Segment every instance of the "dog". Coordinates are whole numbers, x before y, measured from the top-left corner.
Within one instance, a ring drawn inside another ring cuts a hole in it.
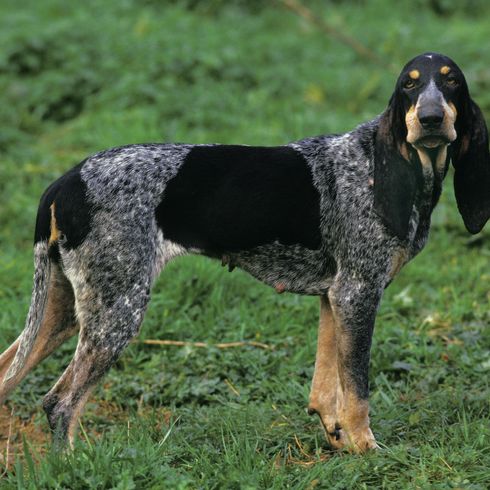
[[[454,187],[458,208],[469,233],[478,233],[490,217],[490,160],[487,129],[480,109],[470,97],[463,72],[449,57],[435,53],[425,53],[409,61],[401,72],[387,109],[379,116],[344,134],[308,138],[278,147],[216,145],[154,144],[128,145],[92,155],[49,186],[41,198],[35,227],[34,254],[35,269],[32,299],[23,333],[0,357],[0,399],[2,403],[29,371],[67,339],[80,332],[74,358],[42,403],[56,442],[72,443],[78,418],[90,393],[139,330],[149,300],[152,283],[168,261],[188,252],[220,259],[231,267],[237,266],[278,291],[320,296],[320,320],[316,360],[308,412],[318,414],[331,447],[359,452],[378,447],[368,421],[368,368],[375,317],[383,292],[405,263],[417,255],[427,242],[431,214],[439,198],[450,160],[455,168]]]

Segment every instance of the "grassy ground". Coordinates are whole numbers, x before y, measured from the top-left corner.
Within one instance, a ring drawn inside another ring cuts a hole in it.
[[[140,338],[211,342],[251,340],[267,343],[268,349],[249,346],[225,349],[132,344],[89,401],[75,452],[62,456],[51,451],[40,401],[68,363],[75,345],[71,341],[33,372],[0,411],[0,444],[8,461],[0,483],[1,488],[458,488],[485,489],[490,483],[490,328],[490,231],[470,240],[456,212],[450,175],[435,217],[430,243],[387,290],[377,321],[371,367],[372,428],[382,445],[381,451],[361,457],[329,452],[317,421],[305,413],[314,360],[318,302],[315,298],[279,295],[237,270],[231,274],[205,258],[187,257],[170,264],[157,283]],[[384,110],[397,74],[388,66],[401,67],[410,57],[430,49],[451,55],[465,71],[474,97],[490,116],[490,72],[487,51],[490,9],[484,1],[434,1],[430,10],[423,2],[399,2],[395,10],[389,1],[308,3],[319,16],[366,45],[386,61],[386,67],[367,60],[277,4],[256,1],[162,2],[155,0],[71,3],[53,0],[16,2],[5,0],[0,4],[0,125],[0,251],[0,348],[6,348],[22,329],[30,295],[32,271],[32,234],[38,198],[47,184],[87,155],[114,145],[152,141],[220,142],[273,145],[314,134],[344,131]]]

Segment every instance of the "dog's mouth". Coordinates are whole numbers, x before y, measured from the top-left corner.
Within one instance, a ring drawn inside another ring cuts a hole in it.
[[[418,139],[414,144],[414,146],[426,148],[430,149],[437,148],[441,146],[447,146],[451,142],[447,136],[443,135],[429,135]]]

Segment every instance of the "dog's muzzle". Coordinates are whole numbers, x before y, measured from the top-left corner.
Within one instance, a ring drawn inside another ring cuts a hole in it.
[[[434,148],[448,145],[456,138],[456,134],[454,126],[456,115],[455,110],[445,100],[442,94],[432,81],[428,87],[419,97],[413,115],[407,118],[407,124],[408,134],[407,141],[417,147]]]

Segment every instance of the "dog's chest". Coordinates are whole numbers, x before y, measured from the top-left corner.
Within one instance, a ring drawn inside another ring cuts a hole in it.
[[[319,295],[326,294],[331,284],[336,269],[334,260],[329,256],[320,250],[311,250],[298,245],[288,246],[277,243],[261,246],[251,250],[223,255],[222,259],[223,265],[228,265],[231,271],[235,266],[241,268],[257,279],[275,288],[278,293],[289,292],[311,295]]]

